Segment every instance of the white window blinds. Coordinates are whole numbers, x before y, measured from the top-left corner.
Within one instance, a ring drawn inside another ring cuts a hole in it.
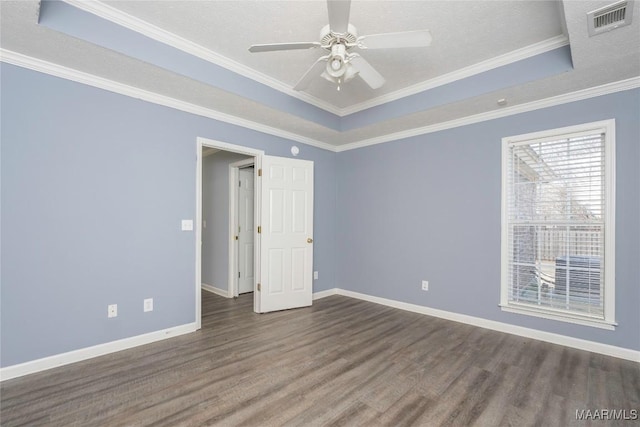
[[[568,134],[520,141],[509,141],[506,145],[504,178],[503,225],[503,259],[507,284],[503,283],[503,304],[574,317],[605,320],[605,289],[609,284],[605,282],[605,270],[610,267],[605,261],[605,234],[607,217],[606,152],[607,135],[604,128]]]

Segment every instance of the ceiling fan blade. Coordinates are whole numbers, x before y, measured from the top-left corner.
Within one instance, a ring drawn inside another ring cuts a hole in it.
[[[432,37],[429,30],[420,30],[416,31],[377,34],[364,36],[358,38],[358,47],[365,49],[398,48],[407,47],[425,47],[430,45],[432,41]]]
[[[264,52],[277,51],[288,50],[309,49],[322,46],[319,42],[295,42],[291,43],[282,43],[264,44],[260,44],[252,45],[248,50],[253,53],[260,52]]]
[[[303,76],[297,83],[293,89],[299,91],[306,89],[314,78],[318,77],[322,72],[325,67],[328,56],[323,56],[316,61],[307,71]]]
[[[341,34],[345,34],[348,32],[348,28],[351,0],[327,0],[329,27],[332,32]]]
[[[360,56],[356,56],[351,58],[349,62],[359,73],[360,77],[373,89],[377,89],[381,87],[385,82],[384,77],[377,72],[365,59]]]

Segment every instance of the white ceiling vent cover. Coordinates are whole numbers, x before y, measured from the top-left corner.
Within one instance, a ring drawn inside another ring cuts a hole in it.
[[[588,30],[589,36],[593,36],[616,29],[617,28],[631,24],[631,21],[633,8],[628,6],[629,1],[623,0],[601,8],[592,11],[587,14]]]

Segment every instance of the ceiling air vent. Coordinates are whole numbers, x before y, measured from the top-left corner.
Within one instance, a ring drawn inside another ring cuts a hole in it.
[[[623,26],[629,25],[631,22],[633,8],[628,6],[629,1],[623,0],[601,8],[592,11],[587,14],[588,20],[588,30],[589,36],[592,36],[607,32]]]

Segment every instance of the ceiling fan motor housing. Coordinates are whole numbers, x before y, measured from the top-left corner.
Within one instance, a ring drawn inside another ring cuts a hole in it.
[[[355,45],[357,38],[357,31],[356,27],[349,23],[347,33],[343,34],[331,32],[329,25],[324,26],[321,30],[320,35],[320,42],[322,46],[329,50],[332,45],[336,43],[340,43],[348,45]]]

